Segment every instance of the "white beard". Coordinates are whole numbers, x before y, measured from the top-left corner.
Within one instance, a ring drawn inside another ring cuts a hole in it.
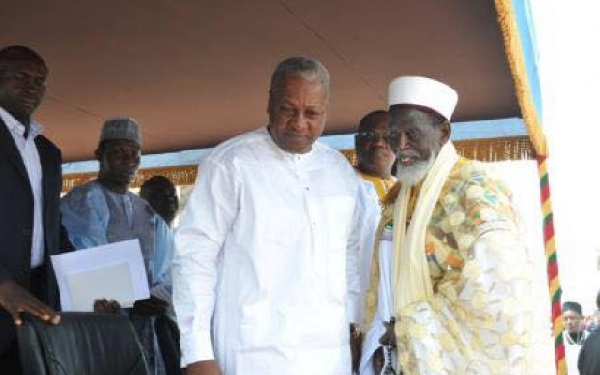
[[[410,166],[404,166],[398,161],[396,176],[400,182],[409,186],[413,186],[423,180],[431,169],[436,159],[439,150],[433,150],[433,151],[427,161],[419,161],[414,164]]]

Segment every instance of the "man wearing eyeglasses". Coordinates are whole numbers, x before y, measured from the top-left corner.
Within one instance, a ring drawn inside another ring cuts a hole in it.
[[[392,175],[392,167],[396,157],[390,148],[389,143],[390,130],[389,126],[390,120],[389,114],[383,110],[378,110],[365,115],[360,121],[355,139],[355,146],[358,162],[356,168],[362,179],[371,183],[366,186],[372,186],[373,195],[381,201],[387,193],[396,180]]]
[[[459,156],[450,140],[450,120],[458,99],[456,91],[444,83],[425,77],[410,76],[393,79],[389,87],[390,145],[397,157],[398,169],[396,175],[399,181],[387,195],[381,220],[376,236],[376,242],[380,248],[389,247],[393,255],[391,279],[393,296],[392,310],[394,322],[381,340],[389,346],[397,345],[398,357],[397,367],[406,375],[428,374],[465,375],[471,374],[512,375],[531,373],[530,344],[532,314],[530,265],[509,192],[503,183],[492,176],[482,164]]]
[[[363,232],[362,245],[362,276],[363,290],[366,290],[371,280],[380,282],[379,287],[383,297],[379,299],[379,306],[375,305],[376,298],[371,295],[367,295],[365,316],[363,320],[363,326],[369,330],[364,338],[361,356],[360,338],[356,339],[353,346],[355,361],[360,360],[359,374],[377,374],[381,372],[380,363],[385,363],[390,351],[380,345],[379,339],[385,331],[384,323],[390,319],[391,294],[390,285],[388,277],[379,278],[379,274],[388,274],[391,267],[390,252],[373,252],[374,237],[381,214],[381,204],[396,180],[392,175],[392,168],[395,161],[395,156],[389,145],[390,127],[390,116],[385,110],[376,110],[364,116],[360,121],[355,139],[355,147],[358,160],[356,169],[363,181],[364,194],[362,203],[368,219],[364,221],[364,225],[371,227]],[[360,336],[357,331],[354,336]]]

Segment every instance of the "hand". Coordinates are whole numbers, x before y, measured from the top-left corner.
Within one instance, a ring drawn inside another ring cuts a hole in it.
[[[186,369],[185,375],[223,375],[219,367],[216,362],[217,361],[211,360],[204,361],[200,361],[189,364]]]
[[[359,369],[360,361],[362,346],[362,335],[359,324],[355,323],[350,323],[350,344],[352,365],[352,369],[353,373],[358,373]]]
[[[380,337],[379,342],[381,345],[386,346],[396,347],[396,339],[394,327],[396,321],[392,318],[390,322],[384,322],[386,329],[385,333]]]
[[[36,298],[27,290],[12,280],[8,280],[0,283],[0,306],[4,308],[12,317],[16,325],[21,325],[22,321],[19,313],[28,313],[37,317],[49,323],[56,324],[60,323],[60,315],[48,306],[43,303]]]
[[[113,314],[120,314],[121,308],[120,303],[115,300],[99,299],[94,301],[94,305],[93,306],[94,312],[98,313]]]
[[[166,312],[170,305],[168,302],[151,295],[149,299],[135,301],[133,308],[134,313],[138,315],[150,316],[162,314],[166,313]]]

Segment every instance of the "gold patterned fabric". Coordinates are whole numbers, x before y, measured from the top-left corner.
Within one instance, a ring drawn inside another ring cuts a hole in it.
[[[519,231],[509,192],[503,184],[489,175],[482,164],[461,158],[452,169],[438,198],[426,231],[425,252],[434,293],[432,297],[406,305],[396,317],[396,332],[400,365],[405,375],[437,374],[444,375],[483,374],[527,374],[531,371],[529,339],[532,315],[532,308],[529,297],[531,265]],[[393,215],[394,198],[388,200],[381,220],[388,222]],[[394,225],[411,225],[408,223],[394,223]],[[402,291],[394,289],[394,296]]]
[[[394,184],[396,180],[394,177],[392,177],[385,179],[358,171],[359,174],[363,180],[370,181],[374,186],[380,201],[383,201],[386,196]]]

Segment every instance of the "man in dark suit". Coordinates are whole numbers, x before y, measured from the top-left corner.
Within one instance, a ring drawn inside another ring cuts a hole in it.
[[[20,369],[15,332],[15,325],[21,324],[20,313],[28,313],[52,324],[59,324],[60,317],[55,310],[58,306],[58,295],[55,278],[50,262],[50,255],[59,253],[60,219],[61,164],[62,160],[60,150],[50,141],[40,134],[43,128],[30,117],[43,99],[48,70],[42,57],[28,47],[22,46],[10,46],[0,50],[0,355],[0,369],[3,374],[20,374]]]

